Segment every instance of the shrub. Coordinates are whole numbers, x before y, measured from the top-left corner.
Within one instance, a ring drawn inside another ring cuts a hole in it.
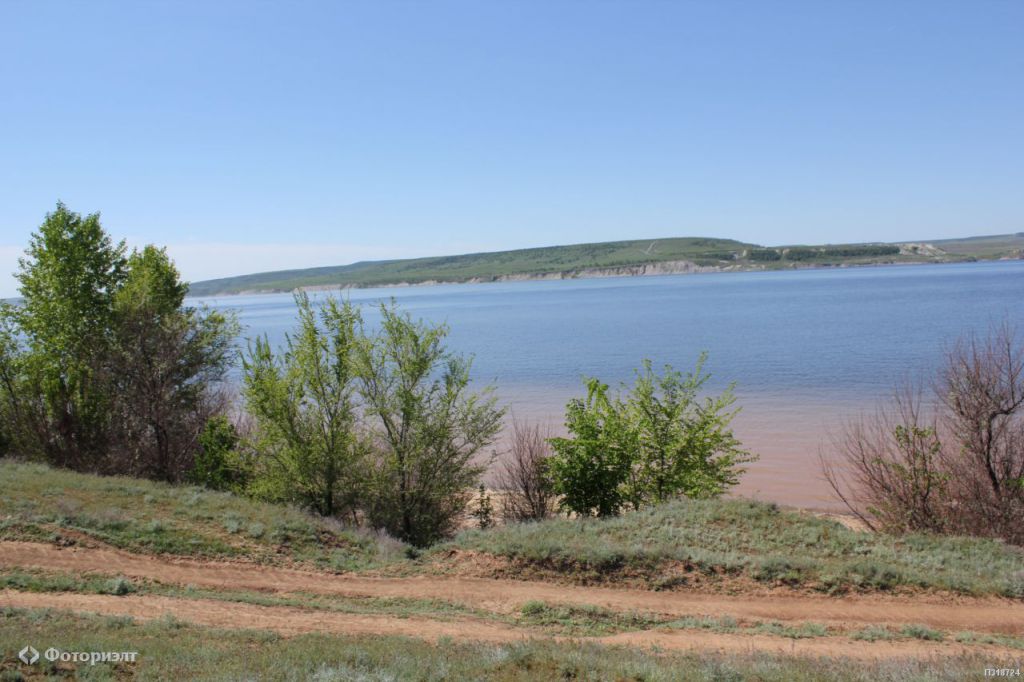
[[[1019,523],[1024,511],[1024,343],[1006,322],[981,339],[971,336],[958,342],[947,354],[945,365],[934,385],[934,414],[927,417],[921,390],[906,386],[898,389],[890,405],[880,407],[874,415],[850,423],[834,441],[839,463],[821,459],[826,478],[839,498],[872,529],[894,532],[920,531],[997,537],[1015,544],[1024,544],[1024,524]]]
[[[548,472],[548,465],[552,452],[547,436],[537,424],[528,425],[514,418],[512,422],[511,447],[497,473],[497,485],[504,493],[502,500],[502,513],[505,521],[534,521],[549,518],[553,515],[556,505],[556,498]]]
[[[234,424],[225,415],[218,415],[208,420],[198,439],[199,447],[192,470],[189,477],[191,482],[215,490],[242,490],[248,479],[248,472],[242,465],[240,456],[237,450],[240,444],[240,436]]]
[[[637,510],[646,505],[662,503],[680,495],[692,498],[717,497],[739,481],[743,463],[756,459],[741,447],[729,426],[737,411],[731,408],[735,401],[731,386],[718,396],[701,398],[699,394],[711,376],[702,371],[707,355],[701,354],[694,371],[684,375],[667,365],[661,374],[655,373],[646,359],[631,389],[622,397],[609,397],[608,386],[593,378],[587,381],[588,394],[585,400],[574,399],[567,407],[566,424],[570,437],[549,440],[556,454],[548,461],[549,472],[564,509],[580,515],[608,516],[617,514],[625,503]]]
[[[909,624],[903,626],[899,633],[903,636],[918,639],[932,641],[943,641],[944,635],[940,632],[919,624]]]

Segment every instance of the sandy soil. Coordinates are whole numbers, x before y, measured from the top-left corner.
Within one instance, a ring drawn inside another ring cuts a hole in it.
[[[673,616],[730,616],[740,620],[775,620],[793,624],[807,621],[850,628],[873,624],[895,625],[915,623],[950,632],[965,630],[1024,635],[1024,610],[1019,602],[1001,599],[954,598],[928,594],[915,598],[878,595],[837,597],[778,594],[727,596],[690,591],[658,592],[622,588],[566,586],[548,583],[464,577],[422,576],[396,578],[330,574],[262,566],[241,562],[208,562],[133,554],[110,548],[59,547],[40,543],[5,541],[0,542],[0,566],[31,567],[63,572],[116,574],[166,583],[209,588],[285,593],[299,592],[356,597],[391,597],[444,600],[501,613],[516,612],[526,601],[539,600],[551,603],[595,605],[619,611],[643,611]],[[352,616],[266,606],[264,625],[254,625],[289,633],[321,628],[339,632],[390,632],[430,637],[449,636],[483,639],[523,637],[523,630],[484,622],[474,623],[472,627],[421,619],[378,616]],[[96,604],[102,613],[146,614],[147,608],[116,611],[148,603],[197,623],[226,626],[249,621],[239,615],[253,606],[204,600],[193,601],[144,596],[106,598],[98,595],[26,594],[7,592],[0,603],[29,605]],[[677,648],[687,642],[704,642],[716,648],[719,634],[689,632],[681,633],[645,632],[616,635],[608,640]],[[850,651],[869,644],[872,651],[896,650],[908,643],[858,643],[839,638]],[[788,640],[779,640],[788,647],[797,646],[804,651],[826,646],[825,640],[804,640],[794,645]],[[747,645],[754,640],[748,635],[724,636],[723,642],[739,636]],[[764,645],[770,648],[780,643],[768,636]],[[911,645],[927,650],[923,642]]]

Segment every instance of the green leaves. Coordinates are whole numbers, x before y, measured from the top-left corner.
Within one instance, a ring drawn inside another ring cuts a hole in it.
[[[244,377],[243,396],[258,428],[256,447],[261,453],[257,490],[265,497],[297,502],[326,516],[346,513],[354,514],[364,487],[364,460],[368,443],[356,432],[356,363],[357,325],[360,321],[359,311],[349,303],[328,299],[317,312],[304,292],[295,296],[298,309],[298,325],[294,334],[288,336],[283,352],[275,353],[266,338],[256,339],[243,359]]]
[[[183,307],[187,287],[164,249],[148,246],[126,257],[124,242],[114,244],[101,227],[98,213],[83,217],[59,203],[32,237],[18,273],[24,304],[0,310],[3,323],[0,358],[0,414],[8,447],[21,455],[80,470],[146,476],[170,481],[179,480],[191,469],[199,435],[208,418],[223,406],[216,388],[226,372],[237,327],[232,318],[221,313]]]
[[[373,474],[373,494],[365,506],[371,523],[416,546],[426,546],[453,533],[468,501],[467,491],[477,484],[485,466],[475,459],[499,432],[504,411],[498,408],[491,387],[475,393],[470,391],[470,360],[448,352],[444,345],[448,327],[411,320],[408,314],[400,312],[393,303],[380,305],[381,323],[376,333],[362,335],[358,344],[360,394],[367,419],[366,424],[376,445]]]
[[[556,453],[549,465],[555,489],[562,495],[562,508],[575,514],[605,516],[617,514],[626,503],[636,509],[652,504],[658,504],[680,495],[695,498],[716,497],[736,483],[743,470],[740,465],[754,459],[734,437],[730,425],[737,411],[732,409],[735,399],[730,385],[722,394],[701,399],[698,395],[710,377],[702,371],[707,356],[701,355],[693,372],[684,375],[667,365],[661,375],[654,372],[650,361],[645,360],[632,388],[623,397],[609,398],[608,387],[595,379],[587,380],[588,394],[586,401],[574,400],[567,406],[566,425],[571,437],[550,440]]]

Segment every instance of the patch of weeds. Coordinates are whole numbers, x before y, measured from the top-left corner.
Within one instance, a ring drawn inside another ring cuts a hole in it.
[[[791,585],[797,585],[803,582],[808,572],[808,567],[804,564],[780,557],[767,557],[756,562],[753,568],[752,577],[756,580],[763,582],[779,582]]]
[[[909,624],[901,627],[900,634],[905,637],[929,641],[941,641],[945,638],[941,632],[937,631],[920,624]]]
[[[828,631],[825,626],[817,623],[809,622],[802,623],[798,626],[788,626],[778,622],[774,621],[760,624],[749,629],[751,633],[771,635],[794,639],[802,639],[809,638],[824,637],[828,635]]]
[[[954,641],[965,644],[973,644],[1002,646],[1010,648],[1020,649],[1024,649],[1024,640],[1012,637],[985,633],[979,633],[971,631],[958,632],[954,637]]]
[[[631,630],[642,630],[664,624],[664,620],[651,615],[633,612],[629,613],[616,612],[590,605],[553,605],[540,601],[533,600],[524,603],[520,609],[519,624],[543,626],[565,634],[579,636],[596,636]]]
[[[892,640],[896,637],[889,629],[881,626],[869,626],[850,635],[851,639],[855,640],[872,642],[877,641],[887,641]]]
[[[264,536],[266,529],[262,523],[256,522],[250,523],[247,528],[247,533],[250,538],[257,539],[261,538]]]
[[[735,632],[738,628],[738,622],[730,616],[726,616],[718,618],[714,617],[695,617],[689,616],[666,623],[666,627],[674,629],[693,629],[710,630],[716,632]]]
[[[132,582],[122,576],[109,580],[101,592],[105,594],[109,594],[117,596],[123,596],[135,592],[136,588]]]
[[[873,561],[858,561],[846,567],[844,578],[852,584],[861,588],[871,588],[881,590],[889,590],[901,584],[907,582],[903,574],[895,568]]]

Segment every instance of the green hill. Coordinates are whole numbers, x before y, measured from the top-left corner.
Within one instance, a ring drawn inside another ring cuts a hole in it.
[[[285,292],[303,288],[363,287],[434,282],[494,281],[503,279],[645,274],[691,271],[696,268],[719,270],[773,269],[814,266],[871,264],[901,262],[946,262],[1020,256],[1024,247],[1024,233],[913,244],[859,244],[767,247],[726,239],[693,237],[605,242],[423,258],[359,262],[347,265],[258,273],[191,283],[190,294],[194,296],[256,292]]]

